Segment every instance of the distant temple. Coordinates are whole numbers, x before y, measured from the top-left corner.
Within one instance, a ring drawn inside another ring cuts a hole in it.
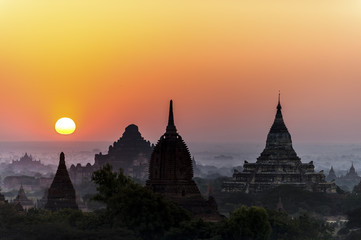
[[[33,159],[32,155],[28,155],[26,152],[25,155],[21,157],[17,162],[17,160],[13,160],[11,164],[16,167],[28,168],[29,167],[37,167],[44,166],[39,159],[38,161]]]
[[[52,170],[51,166],[49,166],[42,164],[40,160],[35,160],[32,155],[30,155],[26,153],[18,160],[14,160],[9,164],[5,165],[5,170],[8,172],[13,172],[17,174],[19,174],[19,173],[28,175],[32,173],[41,172],[45,173]]]
[[[65,157],[63,151],[60,155],[60,159],[57,171],[53,181],[48,191],[47,202],[44,208],[54,211],[65,208],[78,209],[78,207],[76,203],[76,199],[75,190],[69,176],[65,163]]]
[[[268,134],[265,148],[261,154],[257,159],[256,163],[249,163],[245,160],[242,173],[234,169],[233,179],[223,182],[222,191],[229,192],[234,192],[238,191],[248,193],[255,193],[264,191],[282,185],[290,185],[310,191],[317,192],[336,193],[336,183],[327,183],[324,175],[322,171],[317,174],[314,170],[314,166],[312,161],[308,163],[302,163],[300,158],[297,155],[292,146],[291,136],[284,122],[281,110],[282,109],[279,98],[277,107],[277,111],[274,122]]]
[[[177,132],[177,130],[174,124],[172,100],[170,106],[168,124],[165,134],[162,135],[155,147],[151,156],[149,171],[149,178],[146,183],[147,188],[156,193],[159,193],[172,200],[192,213],[209,221],[216,221],[221,218],[217,211],[217,206],[213,197],[209,197],[208,202],[202,197],[198,188],[193,179],[193,171],[191,155],[185,143],[182,138]]]
[[[119,170],[119,167],[123,169],[125,175],[130,176],[135,178],[146,179],[147,175],[147,171],[149,166],[149,161],[151,154],[153,150],[153,146],[141,136],[141,134],[138,129],[138,126],[131,124],[125,130],[121,138],[116,142],[114,142],[113,146],[109,146],[108,154],[104,155],[100,154],[95,155],[95,165],[101,166],[106,164],[104,163],[110,163],[113,167],[114,170]]]
[[[333,168],[333,166],[331,166],[331,168],[327,177],[326,176],[326,180],[330,182],[337,179],[337,177]]]
[[[70,166],[69,173],[71,178],[75,184],[79,184],[85,181],[89,181],[93,172],[97,170],[102,166],[108,163],[113,166],[113,170],[118,171],[121,167],[123,170],[125,175],[140,179],[146,179],[148,174],[149,162],[152,151],[154,146],[148,141],[144,139],[139,131],[138,126],[132,124],[127,126],[121,138],[120,138],[109,147],[108,154],[104,155],[101,153],[95,155],[95,162],[93,166],[89,162],[84,168],[79,164]]]
[[[336,175],[332,165],[326,180],[329,181],[335,180],[335,183],[341,188],[346,191],[352,191],[355,186],[360,182],[361,178],[357,173],[352,163],[350,168],[346,175],[342,175],[338,177]]]
[[[23,186],[21,185],[16,198],[14,201],[15,204],[20,204],[24,210],[34,207],[34,202],[27,198],[27,197],[24,190]]]
[[[353,165],[353,162],[350,168],[350,169],[345,176],[341,176],[340,178],[346,180],[354,180],[359,181],[361,179],[360,176],[359,177]]]

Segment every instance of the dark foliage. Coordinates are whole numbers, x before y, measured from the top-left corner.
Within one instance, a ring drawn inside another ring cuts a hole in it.
[[[310,217],[306,214],[294,218],[290,218],[286,213],[268,210],[269,218],[270,223],[272,228],[271,240],[311,240],[315,239],[320,240],[331,240],[334,229],[330,226],[326,224],[322,221]]]
[[[247,208],[243,206],[235,211],[230,215],[229,219],[221,223],[220,231],[223,239],[227,239],[234,240],[238,239],[251,240],[258,240],[269,239],[271,231],[271,227],[268,219],[268,215],[265,209],[258,207],[253,207]]]
[[[313,219],[307,215],[292,218],[285,213],[268,210],[261,207],[249,207],[241,206],[230,213],[230,217],[218,223],[209,223],[199,219],[191,218],[186,211],[159,195],[154,194],[121,173],[114,173],[109,165],[94,173],[93,179],[98,192],[94,197],[97,201],[103,202],[106,208],[92,212],[84,213],[78,210],[67,209],[55,212],[33,209],[23,212],[17,212],[13,204],[0,204],[0,239],[10,240],[21,239],[50,239],[54,240],[61,239],[106,239],[139,239],[148,240],[152,239],[161,240],[199,240],[203,239],[220,240],[230,240],[234,239],[251,240],[330,240],[333,229],[320,220]],[[361,215],[357,211],[349,214],[350,224],[357,224],[359,220],[357,215]],[[347,235],[348,239],[359,239],[357,231]],[[252,201],[248,194],[248,201]],[[232,200],[236,205],[237,201]]]
[[[118,173],[113,172],[111,166],[108,164],[94,173],[92,179],[97,185],[98,194],[95,195],[94,199],[106,203],[109,216],[113,219],[113,223],[122,223],[139,234],[144,239],[159,239],[168,230],[172,227],[179,227],[181,222],[190,220],[190,215],[184,210],[173,203],[165,199],[161,196],[153,193],[147,189],[131,180],[130,178],[125,176],[121,171]]]
[[[117,239],[121,240],[130,239],[138,239],[134,233],[123,226],[119,226],[111,228],[109,226],[111,223],[104,212],[92,213],[82,213],[81,211],[68,209],[56,212],[52,212],[45,210],[30,209],[28,212],[17,212],[12,204],[0,204],[0,239],[4,240],[27,239],[45,240],[52,239],[56,240],[71,239],[88,239],[92,240],[101,239]]]

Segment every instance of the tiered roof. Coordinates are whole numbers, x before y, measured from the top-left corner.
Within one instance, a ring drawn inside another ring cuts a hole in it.
[[[46,209],[57,210],[67,208],[78,209],[76,202],[75,190],[69,176],[65,163],[65,156],[63,152],[60,155],[59,165],[55,176],[51,185],[48,191],[48,200],[45,206]]]
[[[281,109],[282,109],[280,102],[280,95],[279,95],[276,115],[273,123],[269,132],[267,136],[266,144],[265,148],[258,159],[257,163],[267,161],[292,160],[301,163],[300,159],[297,155],[292,146],[292,141],[291,136],[284,122]]]

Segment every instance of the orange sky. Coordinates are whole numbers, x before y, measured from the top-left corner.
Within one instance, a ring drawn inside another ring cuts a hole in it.
[[[165,130],[169,100],[174,99],[175,121],[179,131],[187,142],[208,141],[218,142],[239,141],[254,141],[263,143],[274,118],[278,89],[281,93],[285,120],[294,140],[301,142],[361,142],[361,1],[317,0],[294,1],[284,0],[222,0],[162,1],[134,0],[130,1],[112,0],[67,0],[59,1],[37,0],[0,0],[0,141],[55,140],[103,140],[112,141],[118,139],[127,125],[131,123],[137,124],[145,138],[155,142]],[[54,126],[57,119],[64,116],[73,118],[77,125],[76,133],[68,137],[55,133]]]

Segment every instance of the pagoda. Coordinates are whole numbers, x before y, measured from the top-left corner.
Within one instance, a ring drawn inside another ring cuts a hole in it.
[[[78,209],[78,207],[76,203],[76,199],[75,190],[69,176],[65,163],[65,157],[63,151],[60,155],[60,159],[57,171],[54,178],[52,183],[48,191],[47,204],[46,202],[45,208],[54,211],[65,208]]]
[[[16,203],[20,203],[21,205],[24,209],[28,209],[34,207],[34,202],[29,199],[28,199],[26,195],[23,187],[22,185],[22,183],[18,192],[18,194],[15,200],[16,200]]]
[[[346,174],[347,175],[342,175],[335,179],[336,184],[342,189],[348,191],[352,191],[353,188],[360,182],[361,178],[357,173],[353,164],[352,162],[350,169]]]
[[[337,179],[337,177],[333,168],[333,166],[331,166],[331,168],[327,177],[326,178],[327,182],[328,180],[329,182]]]
[[[353,162],[352,164],[349,171],[347,173],[343,178],[345,179],[352,180],[360,180],[360,175],[359,177],[354,167]]]
[[[288,185],[315,192],[319,192],[336,193],[336,183],[327,183],[324,175],[322,171],[317,174],[314,170],[314,166],[313,161],[303,164],[293,148],[292,143],[291,136],[284,122],[281,109],[280,98],[279,94],[276,116],[267,137],[265,148],[255,163],[250,163],[245,161],[242,172],[235,170],[232,179],[223,182],[222,191],[229,192],[239,191],[247,193],[255,193],[264,191],[282,185]]]
[[[178,133],[174,123],[173,110],[173,103],[171,100],[170,105],[168,123],[165,134],[161,136],[154,149],[151,156],[149,171],[149,178],[146,183],[147,188],[151,190],[155,193],[158,193],[175,202],[195,215],[200,217],[205,220],[210,221],[217,221],[221,219],[221,217],[217,211],[217,207],[214,198],[210,197],[207,202],[202,196],[196,184],[193,180],[193,169],[191,156],[187,146],[182,138]]]

